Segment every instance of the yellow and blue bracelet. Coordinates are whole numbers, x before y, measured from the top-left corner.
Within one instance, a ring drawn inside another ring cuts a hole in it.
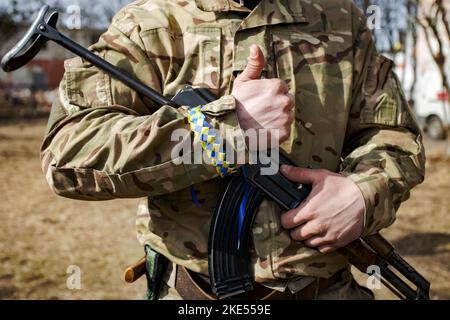
[[[224,149],[223,142],[220,136],[218,136],[216,131],[206,120],[206,118],[202,111],[203,106],[198,106],[190,109],[187,116],[191,129],[194,133],[195,139],[200,141],[202,149],[206,152],[213,166],[215,166],[216,170],[221,177],[224,177],[233,174],[237,172],[236,167],[226,160],[226,155]]]

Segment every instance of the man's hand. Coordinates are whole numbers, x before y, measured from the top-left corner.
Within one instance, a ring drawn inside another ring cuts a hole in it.
[[[265,63],[264,55],[258,46],[254,45],[250,49],[250,55],[247,67],[234,81],[232,93],[236,100],[236,108],[237,116],[241,127],[244,131],[251,128],[256,129],[278,129],[268,133],[275,135],[280,144],[288,139],[291,131],[291,125],[294,119],[292,109],[294,106],[294,97],[288,93],[289,89],[287,84],[283,80],[277,79],[259,79]]]
[[[287,166],[283,166],[280,171],[289,179],[299,183],[312,185],[312,191],[309,197],[303,202],[301,206],[282,215],[282,226],[290,232],[292,239],[304,242],[306,246],[316,248],[323,253],[328,253],[345,246],[360,237],[363,230],[365,206],[365,201],[358,187],[347,177],[325,170],[318,170],[298,168]]]

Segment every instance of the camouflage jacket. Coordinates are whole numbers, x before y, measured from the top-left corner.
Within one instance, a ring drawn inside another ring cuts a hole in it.
[[[350,0],[263,0],[252,12],[231,0],[140,0],[126,6],[114,18],[109,28],[90,49],[113,64],[131,73],[149,86],[170,97],[187,84],[210,89],[222,98],[204,106],[212,125],[220,131],[230,129],[237,146],[244,144],[243,135],[236,117],[234,99],[230,94],[234,77],[245,68],[251,44],[259,44],[267,58],[263,77],[284,79],[295,97],[295,120],[290,138],[281,147],[298,166],[326,169],[346,175],[359,186],[366,203],[364,234],[371,234],[392,224],[401,202],[407,199],[411,188],[422,181],[424,176],[424,155],[420,131],[392,68],[394,64],[376,51],[363,13]],[[176,142],[171,142],[171,133],[176,129],[189,128],[186,118],[186,108],[159,107],[138,95],[127,87],[79,58],[74,58],[65,62],[65,74],[59,89],[59,98],[54,104],[42,150],[42,166],[49,184],[60,195],[74,199],[101,200],[120,198],[144,198],[139,205],[137,224],[140,243],[147,243],[174,262],[207,275],[207,239],[212,212],[224,183],[211,166],[206,164],[180,164],[171,157],[171,151]],[[280,208],[272,201],[264,201],[259,209],[253,228],[252,264],[256,281],[282,287],[305,277],[327,277],[348,264],[345,258],[337,253],[324,255],[290,239],[289,233],[280,226]],[[190,185],[194,185],[201,205],[199,209],[191,200]]]

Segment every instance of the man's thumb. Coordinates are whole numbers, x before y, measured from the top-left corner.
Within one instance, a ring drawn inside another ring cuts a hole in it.
[[[256,45],[252,45],[250,48],[250,55],[247,66],[239,76],[239,81],[246,81],[259,79],[263,70],[265,64],[265,60],[264,55],[260,47]]]

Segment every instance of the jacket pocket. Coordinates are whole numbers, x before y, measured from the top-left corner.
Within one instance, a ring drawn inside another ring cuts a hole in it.
[[[220,87],[220,80],[221,74],[220,70],[221,58],[221,28],[211,27],[192,26],[188,28],[183,37],[183,47],[185,59],[183,64],[178,72],[178,76],[175,82],[180,85],[180,89],[186,85],[190,85],[197,87],[206,88],[217,94]]]
[[[79,56],[65,61],[65,73],[60,85],[59,90],[61,101],[64,108],[68,114],[73,114],[83,109],[95,107],[104,107],[112,104],[111,89],[107,80],[108,76],[101,72],[95,67],[84,61]]]
[[[404,96],[398,79],[392,70],[393,66],[393,62],[382,55],[377,54],[372,60],[368,67],[367,75],[362,89],[364,98],[364,102],[361,111],[361,124],[366,125],[374,124],[378,125],[393,126],[403,125],[399,123],[398,118],[399,109],[408,109],[408,105]],[[412,124],[409,118],[404,124],[407,126]]]
[[[352,58],[353,46],[351,36],[344,34],[315,33],[291,32],[276,31],[272,33],[272,40],[273,52],[277,76],[282,79],[288,82],[292,93],[316,98],[316,103],[320,103],[322,107],[330,107],[335,105],[337,101],[335,95],[348,99],[349,98],[341,95],[349,92],[350,85],[345,86],[352,78]],[[334,102],[326,106],[327,99]],[[343,92],[344,88],[347,92]]]
[[[332,34],[328,32],[303,32],[297,29],[288,32],[277,29],[272,31],[272,47],[277,78],[287,81],[291,93],[295,98],[295,121],[292,128],[290,139],[283,144],[282,148],[287,151],[298,165],[334,170],[338,168],[347,122],[351,99],[351,93],[353,48],[351,35],[344,33]]]

